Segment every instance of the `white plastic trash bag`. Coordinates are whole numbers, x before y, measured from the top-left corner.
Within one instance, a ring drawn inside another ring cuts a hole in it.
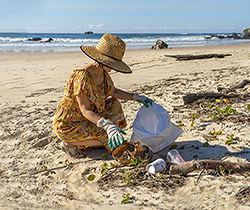
[[[149,109],[144,106],[139,110],[135,119],[133,123],[133,133],[131,137],[130,142],[141,142],[141,144],[147,146],[155,153],[165,148],[174,142],[184,131],[178,127],[171,122],[169,114],[163,107],[153,102],[153,106],[149,105]]]

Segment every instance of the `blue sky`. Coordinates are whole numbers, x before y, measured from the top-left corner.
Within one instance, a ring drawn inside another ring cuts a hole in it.
[[[246,28],[250,27],[250,0],[211,0],[207,1],[197,0],[126,0],[122,1],[116,0],[45,0],[38,1],[32,0],[0,0],[0,32],[34,32],[75,33],[80,33],[91,30],[96,33],[139,33],[151,32],[160,33],[166,33],[219,32],[233,32],[240,33]]]

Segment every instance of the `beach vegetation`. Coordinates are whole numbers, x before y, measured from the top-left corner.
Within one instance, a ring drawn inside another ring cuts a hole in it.
[[[135,174],[131,174],[130,170],[126,170],[125,173],[126,174],[121,174],[120,172],[120,176],[123,177],[123,182],[128,184],[133,183],[135,183],[137,180],[134,178]]]
[[[248,106],[247,104],[247,109],[250,110],[250,103]]]
[[[222,131],[215,131],[214,129],[214,132],[209,132],[209,135],[218,136],[216,135],[221,135],[222,133]]]
[[[130,197],[130,193],[127,193],[127,195],[125,197],[121,202],[121,204],[125,204],[131,202],[132,197],[131,199]]]
[[[107,160],[108,156],[108,154],[103,154],[101,157],[106,160]]]
[[[211,110],[212,106],[208,101],[207,105]]]
[[[207,105],[208,108],[213,110],[213,112],[211,113],[209,113],[209,117],[216,119],[216,118],[218,119],[222,119],[231,114],[235,114],[237,113],[236,109],[234,109],[229,106],[225,107],[227,108],[222,108],[222,106],[217,106],[219,107],[213,106],[208,102]]]
[[[222,174],[224,174],[225,173],[225,169],[221,164],[219,167],[221,175]]]
[[[195,126],[194,125],[194,122],[196,118],[197,114],[192,114],[191,116],[192,120],[191,127]]]
[[[139,167],[147,162],[149,160],[145,160],[141,161],[140,160],[131,158],[131,164],[130,162],[129,166],[134,165],[138,168]]]
[[[206,141],[203,145],[203,147],[208,147],[209,145],[208,141],[207,143]]]
[[[110,167],[115,167],[116,166],[116,162],[112,163],[110,163]]]
[[[66,159],[65,162],[66,165],[69,165],[70,163],[68,159]]]
[[[183,127],[185,125],[183,123],[179,123],[178,126],[179,127]]]
[[[102,169],[101,174],[104,174],[109,167],[107,163],[103,163],[105,164],[102,166]]]
[[[90,181],[93,181],[95,179],[95,175],[91,174],[92,175],[89,175],[87,179]]]
[[[177,145],[173,144],[175,145],[171,145],[169,149],[170,150],[176,149],[177,147]]]
[[[229,139],[224,143],[227,145],[229,145],[235,142],[233,133],[230,137],[230,139]]]

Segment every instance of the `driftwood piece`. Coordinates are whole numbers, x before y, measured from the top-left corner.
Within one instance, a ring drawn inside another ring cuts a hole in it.
[[[216,169],[220,166],[224,167],[225,169],[234,171],[235,172],[241,172],[250,171],[250,162],[232,162],[228,161],[210,160],[193,160],[191,161],[185,162],[181,164],[171,166],[169,172],[171,174],[176,174],[187,175],[187,174],[197,170],[201,170],[205,167],[208,169]]]
[[[203,135],[204,138],[208,141],[218,141],[219,139],[215,136],[207,135]]]
[[[223,91],[227,93],[230,92],[234,91],[234,90],[239,88],[243,88],[248,84],[250,84],[250,80],[243,80],[241,83],[230,88],[218,87],[217,90],[219,91]]]
[[[171,57],[176,58],[177,61],[189,60],[200,59],[218,58],[224,58],[226,56],[230,56],[233,54],[204,54],[202,55],[163,55],[166,57]]]
[[[241,94],[243,93],[237,94],[239,93],[228,93],[230,94],[224,93],[207,92],[206,93],[190,94],[185,95],[187,96],[183,96],[183,98],[184,104],[188,104],[203,98],[206,99],[217,98],[221,98],[221,97],[225,98],[229,98],[246,97],[250,97],[250,93],[249,92],[247,93]]]

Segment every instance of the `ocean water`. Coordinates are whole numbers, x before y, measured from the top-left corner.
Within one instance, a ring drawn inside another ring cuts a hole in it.
[[[89,46],[95,46],[103,34],[100,33],[87,35],[83,34],[55,33],[0,33],[0,53],[4,53],[25,52],[29,53],[44,52],[52,52],[75,51],[80,51],[79,47],[82,45]],[[162,33],[158,34],[154,33],[138,33],[134,34],[130,33],[128,34],[115,34],[119,37],[124,40],[127,49],[149,49],[155,44],[158,39],[160,39],[166,43],[172,48],[179,47],[206,46],[225,45],[229,45],[250,42],[250,39],[223,39],[213,38],[208,40],[204,39],[211,34],[199,33]],[[53,41],[49,43],[46,43],[38,41],[28,41],[28,38],[38,37],[42,38],[42,41],[45,41],[52,37]],[[228,34],[220,34],[212,33],[218,35],[230,35]]]

